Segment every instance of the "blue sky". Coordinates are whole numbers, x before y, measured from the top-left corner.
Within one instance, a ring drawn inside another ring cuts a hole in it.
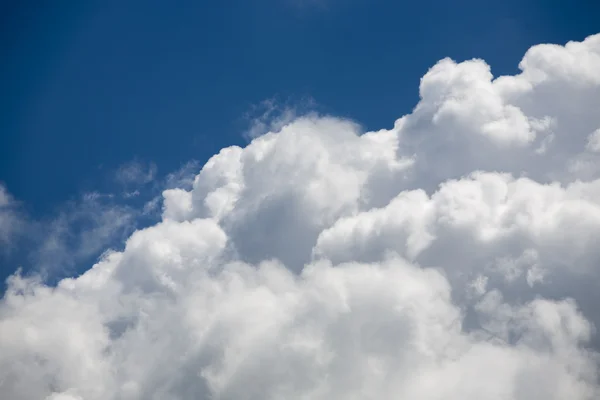
[[[120,167],[134,161],[148,168],[156,168],[154,176],[162,178],[194,159],[201,164],[223,147],[247,142],[243,135],[251,119],[262,112],[261,103],[268,99],[291,106],[310,104],[319,111],[352,118],[368,129],[388,127],[417,103],[419,78],[438,60],[447,56],[459,61],[475,57],[486,59],[495,75],[514,73],[523,54],[533,44],[548,42],[564,44],[568,40],[579,40],[600,30],[600,4],[593,0],[484,2],[471,0],[455,1],[280,0],[232,1],[217,2],[187,1],[174,3],[157,1],[6,2],[2,6],[1,67],[0,160],[0,180],[20,203],[21,211],[34,220],[49,223],[70,208],[81,207],[81,193],[110,193],[124,188],[113,178]],[[13,271],[7,263],[2,276]]]

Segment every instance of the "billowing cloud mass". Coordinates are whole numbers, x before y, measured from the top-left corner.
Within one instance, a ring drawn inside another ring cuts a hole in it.
[[[49,287],[34,279],[13,276],[0,306],[0,393],[6,399],[262,399],[445,399],[516,400],[547,399],[590,400],[600,398],[600,344],[596,330],[600,325],[600,76],[600,34],[565,46],[541,45],[529,49],[520,64],[521,74],[494,78],[484,60],[438,62],[420,81],[420,100],[412,113],[397,120],[392,129],[362,133],[358,125],[343,119],[310,115],[292,120],[277,130],[257,137],[247,146],[225,148],[202,167],[190,189],[172,188],[164,191],[162,222],[132,234],[122,252],[108,252],[86,273]]]

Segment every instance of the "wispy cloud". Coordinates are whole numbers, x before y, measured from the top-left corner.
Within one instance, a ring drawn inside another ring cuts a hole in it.
[[[247,139],[253,139],[268,132],[273,132],[278,131],[284,126],[299,117],[315,111],[317,107],[316,101],[311,97],[304,97],[297,101],[294,101],[290,99],[283,101],[276,97],[272,97],[264,100],[258,104],[251,107],[244,117],[248,124],[248,128],[245,130],[244,135]]]
[[[157,166],[153,163],[146,164],[136,160],[134,160],[120,166],[115,174],[116,181],[123,185],[130,187],[133,186],[140,186],[151,182],[155,179],[157,171]]]
[[[124,238],[133,231],[135,227],[136,209],[117,203],[114,196],[95,193],[89,193],[81,196],[79,200],[70,202],[60,208],[60,212],[48,220],[35,222],[38,240],[31,250],[31,261],[35,271],[47,278],[54,279],[72,274],[81,269],[80,263],[84,262],[88,263],[109,247],[120,246]]]
[[[19,209],[19,205],[13,197],[8,191],[4,185],[0,184],[0,246],[2,249],[0,252],[10,252],[16,235],[22,233],[25,223],[22,215]]]

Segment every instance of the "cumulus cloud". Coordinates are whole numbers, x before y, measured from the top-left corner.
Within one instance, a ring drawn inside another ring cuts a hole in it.
[[[252,140],[245,148],[230,146],[211,158],[189,184],[164,190],[161,222],[131,234],[122,252],[108,252],[87,272],[49,287],[34,279],[13,275],[0,305],[0,393],[10,399],[396,399],[599,399],[600,343],[597,339],[600,270],[600,161],[595,140],[600,124],[600,34],[565,46],[543,45],[532,47],[521,60],[521,74],[494,78],[482,59],[458,63],[448,59],[438,62],[421,80],[419,101],[412,113],[399,118],[391,129],[365,133],[350,120],[312,115],[295,118]]]

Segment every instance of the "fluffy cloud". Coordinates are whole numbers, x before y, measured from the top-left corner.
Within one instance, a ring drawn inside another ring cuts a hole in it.
[[[597,140],[600,118],[600,41],[600,34],[565,46],[539,45],[529,50],[520,64],[521,74],[494,78],[484,61],[440,61],[421,79],[421,99],[411,114],[399,118],[392,129],[364,133],[351,121],[313,115],[297,118],[253,140],[248,146],[223,149],[203,166],[190,187],[165,189],[162,222],[131,235],[122,252],[106,252],[100,261],[80,277],[64,279],[52,288],[32,278],[12,277],[0,307],[0,393],[11,399],[185,399],[189,398],[246,399],[520,399],[595,399],[600,397],[600,344],[597,338],[600,265],[600,163]]]

